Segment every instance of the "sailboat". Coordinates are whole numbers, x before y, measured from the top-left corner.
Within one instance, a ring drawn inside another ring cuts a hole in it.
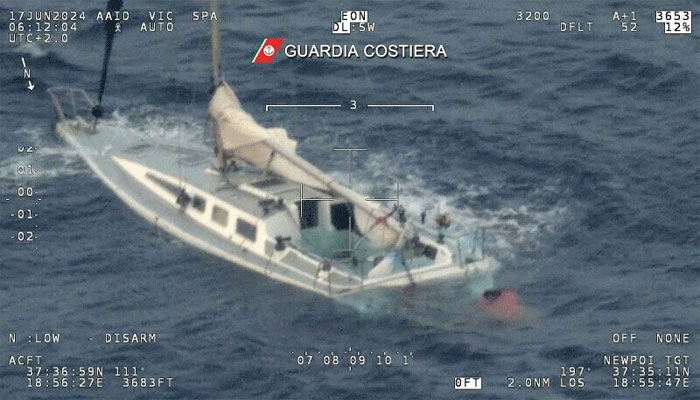
[[[211,24],[213,94],[209,103],[207,117],[215,139],[214,152],[204,144],[176,145],[106,123],[101,106],[113,38],[112,27],[107,22],[107,41],[98,101],[93,101],[83,89],[59,87],[49,89],[56,115],[55,129],[59,136],[76,149],[95,174],[123,201],[144,219],[194,247],[280,282],[333,298],[369,290],[410,287],[453,278],[469,279],[493,271],[494,261],[483,254],[483,233],[456,239],[445,234],[444,229],[449,223],[448,215],[443,215],[434,226],[413,220],[400,204],[388,205],[368,200],[296,154],[297,142],[282,128],[264,128],[244,109],[234,91],[222,77],[220,63],[220,43],[218,19]],[[122,0],[109,0],[107,11],[119,10]],[[212,11],[218,10],[213,0]]]

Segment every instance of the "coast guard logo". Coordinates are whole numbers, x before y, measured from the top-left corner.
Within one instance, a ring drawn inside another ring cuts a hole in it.
[[[262,42],[259,48],[252,61],[252,63],[271,63],[274,59],[278,52],[281,47],[284,40],[283,38],[265,38]]]

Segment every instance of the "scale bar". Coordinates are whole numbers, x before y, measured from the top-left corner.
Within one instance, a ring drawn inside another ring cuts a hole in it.
[[[300,183],[300,193],[299,208],[300,218],[304,217],[303,216],[303,201],[333,201],[336,199],[332,198],[306,198],[305,199],[303,190],[304,186],[303,183]]]
[[[365,198],[365,201],[398,201],[398,198]]]
[[[393,107],[429,107],[433,113],[435,110],[435,105],[433,104],[368,104],[367,107],[380,107],[384,108]]]
[[[265,107],[265,112],[269,111],[270,108],[277,107],[296,107],[317,108],[315,107],[324,108],[339,108],[343,106],[340,104],[266,104]]]

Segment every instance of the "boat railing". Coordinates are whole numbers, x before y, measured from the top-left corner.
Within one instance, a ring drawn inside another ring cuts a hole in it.
[[[421,225],[411,222],[410,227],[419,233],[435,239],[442,237],[442,241],[452,245],[452,247],[456,249],[458,253],[461,266],[464,261],[471,262],[481,260],[485,257],[485,253],[484,249],[486,240],[486,229],[483,227],[475,227],[471,233],[459,235],[451,234],[449,235],[439,230],[433,229],[421,224]]]
[[[92,119],[92,110],[95,104],[89,97],[85,91],[81,89],[62,87],[53,87],[48,89],[58,119],[62,121],[69,119],[81,118],[86,123]]]

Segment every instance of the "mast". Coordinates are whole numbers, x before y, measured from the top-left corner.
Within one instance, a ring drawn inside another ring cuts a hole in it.
[[[98,119],[102,116],[103,112],[101,105],[106,83],[108,66],[115,32],[116,22],[113,18],[106,19],[105,20],[106,40],[103,61],[103,65],[98,95],[98,104],[92,108],[92,113],[95,118],[93,128],[96,126]],[[121,9],[122,5],[122,0],[109,0],[107,4],[107,13],[111,14],[116,11]]]
[[[211,21],[211,36],[212,58],[212,83],[215,88],[222,82],[221,72],[220,55],[220,33],[218,17],[218,0],[211,0],[210,4],[211,12],[217,16]]]
[[[354,215],[357,221],[367,226],[377,226],[374,220],[382,215],[382,211],[378,206],[367,201],[360,195],[336,181],[330,176],[296,154],[296,141],[288,137],[287,132],[281,128],[265,128],[259,125],[250,114],[244,111],[234,92],[222,77],[220,61],[220,34],[218,16],[211,22],[212,70],[213,95],[209,103],[208,116],[212,122],[216,143],[214,148],[216,159],[214,166],[221,171],[225,170],[227,160],[241,160],[261,170],[274,172],[284,178],[329,193],[346,200],[354,205]],[[369,237],[372,242],[383,247],[396,245],[403,228],[394,220],[386,219],[385,223],[381,225],[381,229],[370,229],[362,234]],[[218,0],[210,0],[211,13],[218,13]]]

